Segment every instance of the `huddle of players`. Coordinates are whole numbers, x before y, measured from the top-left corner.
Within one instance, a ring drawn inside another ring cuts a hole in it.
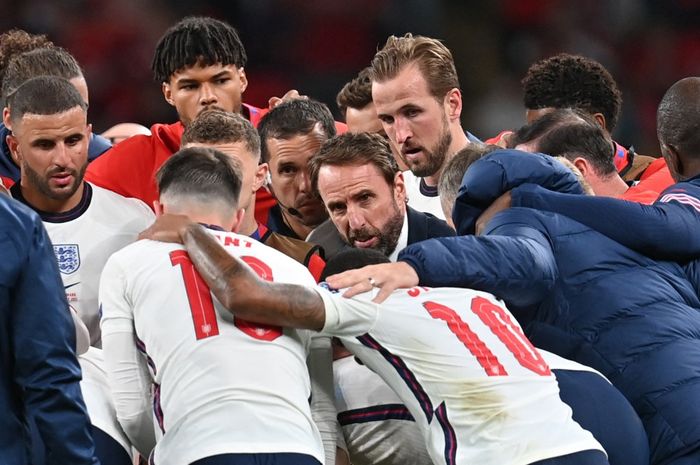
[[[592,370],[533,348],[504,304],[488,294],[462,289],[414,289],[396,292],[379,312],[368,295],[349,300],[313,286],[312,250],[303,247],[297,262],[257,241],[271,229],[296,239],[304,238],[327,219],[341,242],[378,249],[387,257],[408,243],[406,199],[419,210],[446,217],[436,185],[450,155],[469,148],[475,138],[460,127],[461,96],[451,56],[436,40],[392,37],[374,59],[369,77],[372,101],[357,109],[369,110],[388,138],[349,134],[336,137],[331,115],[314,101],[293,100],[268,111],[243,104],[239,98],[247,85],[244,51],[232,27],[207,18],[192,18],[173,26],[160,41],[152,67],[168,102],[178,109],[179,123],[153,126],[151,136],[136,136],[119,144],[87,166],[87,148],[91,140],[84,98],[71,83],[58,78],[36,77],[12,90],[3,123],[13,131],[6,143],[15,163],[21,168],[19,181],[10,189],[13,196],[39,212],[50,234],[68,296],[88,328],[93,347],[79,356],[84,378],[81,384],[94,435],[106,434],[121,446],[119,458],[96,439],[97,451],[104,463],[129,463],[133,447],[156,463],[302,463],[335,462],[336,425],[328,336],[336,336],[383,381],[350,358],[335,361],[336,375],[345,370],[338,402],[368,404],[340,413],[353,463],[362,463],[362,441],[354,442],[353,428],[363,424],[406,425],[425,440],[423,444],[406,443],[416,463],[643,463],[648,453],[639,420],[619,393]],[[379,194],[369,188],[348,194],[340,181],[384,178],[391,202],[380,211],[399,225],[392,229],[353,225]],[[571,390],[599,392],[599,410],[561,398],[568,377]],[[333,173],[343,162],[333,162],[334,149],[339,159],[367,149],[379,155],[348,165],[364,172]],[[140,241],[127,247],[154,219],[145,202],[163,215],[148,237],[184,245]],[[372,463],[396,463],[405,451],[386,441],[375,448],[385,457]],[[268,179],[278,205],[255,212],[267,199],[259,188]],[[291,284],[276,286],[257,281],[228,254],[236,255],[264,280]],[[344,254],[327,269],[368,263]],[[444,54],[433,62],[411,60],[421,49]],[[594,425],[602,418],[616,423],[617,439]],[[331,162],[306,165],[320,150]],[[411,170],[400,174],[392,153]],[[356,377],[372,383],[347,388]],[[628,152],[620,152],[623,168],[631,162]],[[373,399],[367,386],[384,392]],[[295,242],[277,248],[299,250]],[[353,127],[349,104],[346,115],[351,131]],[[376,159],[385,160],[388,169],[383,172]]]

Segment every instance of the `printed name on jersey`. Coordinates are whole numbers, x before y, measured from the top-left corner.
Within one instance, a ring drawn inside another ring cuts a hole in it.
[[[81,262],[80,259],[79,246],[76,244],[58,244],[53,246],[55,255],[58,263],[59,269],[62,274],[71,274],[78,270]]]

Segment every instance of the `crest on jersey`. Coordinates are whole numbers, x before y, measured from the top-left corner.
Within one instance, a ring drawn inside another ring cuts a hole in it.
[[[58,263],[59,269],[62,274],[71,274],[78,270],[80,266],[80,259],[79,248],[77,244],[61,244],[57,245],[53,245],[55,255]]]

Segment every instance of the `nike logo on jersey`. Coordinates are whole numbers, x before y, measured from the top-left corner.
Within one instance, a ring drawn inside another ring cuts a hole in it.
[[[66,290],[79,284],[81,283],[79,282],[75,282],[77,283],[74,283],[67,285],[64,286],[64,290]]]

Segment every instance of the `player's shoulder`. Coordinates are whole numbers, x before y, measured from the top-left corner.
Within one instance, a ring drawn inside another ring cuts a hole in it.
[[[315,285],[315,281],[309,271],[305,266],[281,252],[249,237],[235,233],[209,230],[229,252],[243,260],[262,277],[270,277],[276,281]]]
[[[134,198],[126,197],[110,190],[103,188],[89,182],[93,192],[93,200],[100,211],[107,214],[112,218],[123,220],[140,219],[149,224],[152,222],[155,216],[152,210],[141,200]]]
[[[142,239],[131,243],[113,253],[109,258],[105,267],[110,263],[115,263],[125,269],[134,270],[145,267],[156,266],[160,261],[169,259],[171,252],[178,250],[184,250],[184,247],[180,244],[154,241],[146,239]]]

